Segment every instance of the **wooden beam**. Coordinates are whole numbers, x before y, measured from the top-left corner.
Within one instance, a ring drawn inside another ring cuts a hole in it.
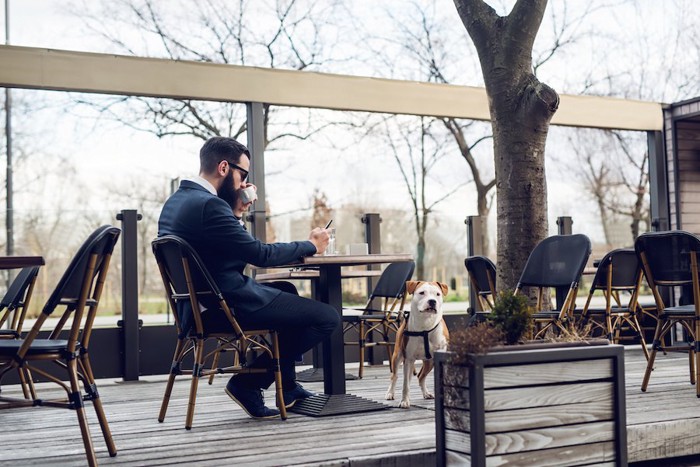
[[[141,96],[237,102],[261,102],[275,105],[339,110],[450,117],[478,120],[489,120],[488,99],[484,88],[285,70],[186,61],[182,61],[13,46],[0,46],[0,87],[10,87]],[[663,121],[661,104],[603,97],[562,95],[560,107],[553,120],[556,125],[645,131],[662,129]]]

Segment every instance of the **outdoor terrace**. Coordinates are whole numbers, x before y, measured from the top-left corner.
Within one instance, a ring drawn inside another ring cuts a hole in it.
[[[189,386],[188,379],[183,377],[176,384],[165,423],[159,424],[156,419],[165,384],[165,376],[143,378],[138,383],[123,383],[112,380],[99,381],[99,388],[119,453],[115,458],[108,457],[92,408],[88,406],[93,437],[99,462],[103,465],[158,465],[183,463],[205,465],[360,465],[364,466],[411,465],[435,465],[435,435],[433,402],[422,400],[417,384],[412,385],[412,408],[408,410],[393,408],[385,411],[323,418],[313,418],[291,413],[287,420],[252,421],[223,393],[226,377],[218,377],[212,387],[201,381],[193,430],[184,430],[185,408]],[[639,388],[645,365],[644,357],[638,348],[631,345],[625,353],[626,365],[628,454],[630,463],[700,454],[700,413],[694,389],[688,382],[687,354],[659,355],[648,393],[641,393]],[[0,434],[0,465],[85,465],[85,456],[75,415],[66,411],[48,408],[3,410]],[[389,378],[387,367],[368,367],[364,380],[347,381],[348,392],[396,407],[397,401],[383,401]],[[21,394],[17,386],[5,386],[2,394]],[[322,383],[304,383],[311,390],[322,391]],[[55,391],[53,386],[38,385],[43,395]],[[354,365],[348,365],[348,371],[355,371]]]

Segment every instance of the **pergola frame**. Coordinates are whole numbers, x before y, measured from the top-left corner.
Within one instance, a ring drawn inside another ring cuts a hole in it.
[[[158,98],[176,98],[245,103],[247,107],[248,145],[251,152],[251,178],[258,188],[259,206],[252,214],[253,233],[258,238],[265,240],[265,196],[263,142],[263,104],[285,106],[457,118],[490,121],[487,95],[485,88],[273,69],[220,64],[13,46],[0,46],[0,87],[143,96]],[[563,94],[552,125],[640,131],[648,131],[651,174],[653,218],[668,218],[667,210],[656,201],[655,193],[666,192],[665,182],[654,175],[659,153],[663,119],[662,104],[605,97],[568,95]]]
[[[215,101],[245,103],[247,111],[247,142],[251,155],[251,180],[257,185],[259,200],[250,216],[253,236],[265,241],[265,205],[263,104],[283,106],[455,118],[486,121],[491,120],[485,88],[428,83],[196,62],[0,45],[0,87]],[[663,108],[659,103],[590,96],[560,95],[560,106],[551,124],[565,126],[642,131],[647,132],[650,161],[651,201],[651,216],[667,226],[669,214],[663,140]],[[137,283],[123,289],[124,302],[122,306],[122,328],[103,328],[105,342],[121,341],[123,348],[140,349],[139,340],[132,337],[139,332],[152,335],[143,339],[163,348],[172,340],[172,326],[153,326],[138,330]],[[168,371],[139,357],[138,351],[99,362],[106,375],[120,375],[126,380],[137,380],[139,374],[156,374]],[[122,255],[135,264],[136,248]],[[118,354],[111,347],[102,353],[107,357]],[[137,218],[134,211],[128,218],[135,224]],[[125,226],[125,230],[134,230],[135,225]]]

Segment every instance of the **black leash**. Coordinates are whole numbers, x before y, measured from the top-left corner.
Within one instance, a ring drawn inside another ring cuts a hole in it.
[[[432,356],[430,352],[429,345],[429,334],[437,328],[441,323],[441,321],[437,321],[439,322],[431,329],[426,331],[408,331],[408,328],[403,334],[410,337],[421,336],[423,337],[424,348],[425,354],[427,359],[432,359]]]

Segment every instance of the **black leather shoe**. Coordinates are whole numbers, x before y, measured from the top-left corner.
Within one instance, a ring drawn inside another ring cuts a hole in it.
[[[297,401],[305,399],[311,397],[316,394],[305,389],[297,383],[295,383],[295,387],[291,389],[283,391],[283,395],[286,408],[291,408]]]
[[[280,415],[279,410],[267,408],[264,404],[262,389],[255,389],[247,388],[229,381],[225,390],[226,394],[244,410],[250,417],[258,419],[274,418]]]

